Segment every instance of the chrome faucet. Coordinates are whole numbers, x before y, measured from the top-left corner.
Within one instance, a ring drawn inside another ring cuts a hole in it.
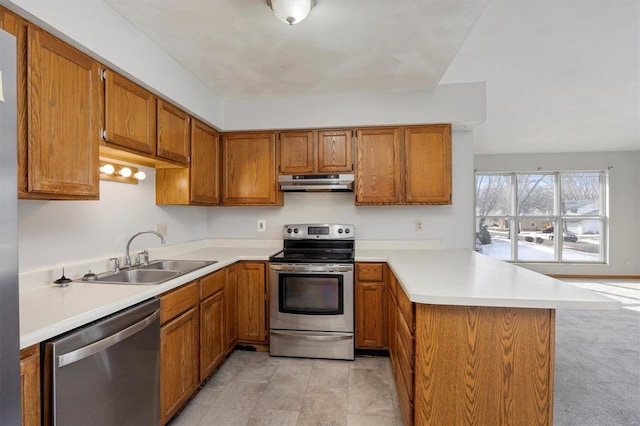
[[[163,235],[161,233],[151,230],[146,231],[138,232],[131,237],[127,243],[126,248],[125,264],[124,267],[126,268],[131,267],[130,249],[130,245],[131,243],[137,236],[148,233],[157,235],[161,240],[162,244],[166,244],[166,242]]]

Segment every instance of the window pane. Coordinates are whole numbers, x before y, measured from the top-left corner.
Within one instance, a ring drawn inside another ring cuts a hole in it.
[[[580,262],[601,262],[601,249],[600,240],[602,225],[601,219],[589,219],[587,220],[567,220],[563,221],[564,225],[562,252],[562,258],[564,262],[569,262],[573,261]]]
[[[561,195],[562,215],[568,216],[573,215],[591,216],[600,214],[601,198],[600,192],[601,188],[600,181],[601,177],[601,173],[597,172],[580,172],[576,173],[561,173]]]
[[[529,216],[545,216],[554,214],[554,199],[555,175],[543,174],[519,174],[517,177],[517,184],[518,214]]]
[[[481,253],[493,258],[503,260],[512,260],[511,253],[511,243],[509,231],[509,219],[507,218],[476,219],[476,250]]]
[[[552,261],[556,260],[554,239],[550,237],[554,234],[540,232],[543,227],[541,221],[549,225],[554,223],[547,220],[522,220],[519,221],[518,246],[518,261],[530,261],[534,262],[547,261]]]
[[[512,175],[476,175],[476,215],[481,216],[492,216],[511,215],[512,183]]]

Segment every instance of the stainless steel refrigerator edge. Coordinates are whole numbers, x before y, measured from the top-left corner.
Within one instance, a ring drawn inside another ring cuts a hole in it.
[[[20,425],[21,419],[19,354],[20,349],[19,336],[18,254],[17,191],[17,123],[16,110],[17,106],[16,91],[16,39],[0,29],[0,202],[0,396],[0,425]]]

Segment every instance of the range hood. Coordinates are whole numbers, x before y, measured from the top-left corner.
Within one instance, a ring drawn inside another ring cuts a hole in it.
[[[298,175],[281,175],[278,179],[279,185],[281,190],[287,192],[310,192],[314,191],[323,192],[353,192],[354,178],[354,174],[302,174]]]

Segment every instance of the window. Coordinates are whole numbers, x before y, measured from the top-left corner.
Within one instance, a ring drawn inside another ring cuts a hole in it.
[[[491,257],[507,261],[524,262],[590,263],[603,263],[606,259],[603,234],[606,230],[605,201],[606,171],[572,172],[545,172],[532,173],[476,173],[475,197],[476,201],[476,249]]]

